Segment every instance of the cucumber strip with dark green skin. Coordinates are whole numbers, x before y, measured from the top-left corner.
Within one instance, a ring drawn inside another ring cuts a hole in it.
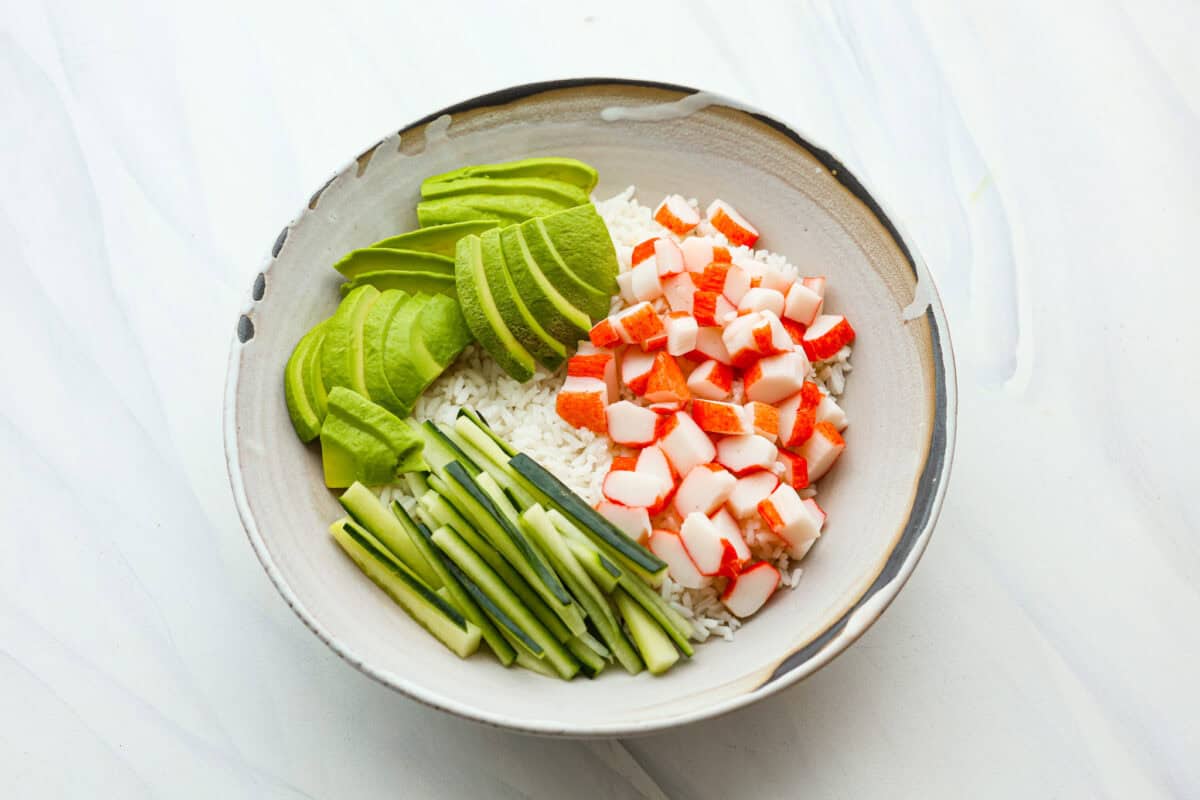
[[[482,637],[480,629],[464,617],[460,612],[428,586],[414,573],[393,556],[366,531],[346,518],[330,525],[331,535],[359,568],[419,624],[460,657],[465,658],[477,650]]]
[[[647,574],[652,585],[660,585],[667,568],[667,564],[645,548],[633,541],[542,466],[524,453],[519,453],[508,461],[511,467],[536,488],[550,503],[579,524],[583,531],[604,550],[611,550],[614,554],[622,556]]]
[[[403,476],[409,491],[413,498],[419,498],[430,489],[424,472],[408,472]]]
[[[620,585],[618,591],[623,590],[639,604],[657,623],[675,643],[686,656],[691,657],[694,653],[694,649],[690,643],[691,625],[681,616],[656,592],[635,576],[624,571],[619,581]]]
[[[556,529],[563,535],[565,542],[581,566],[587,571],[593,582],[608,595],[617,587],[622,570],[602,554],[597,546],[570,521],[555,509],[550,509],[549,516]]]
[[[396,519],[374,493],[360,482],[354,482],[339,498],[339,502],[354,520],[374,536],[382,545],[403,562],[429,586],[435,590],[442,585],[439,575],[433,565],[429,563],[425,555],[406,533],[401,521]]]
[[[489,423],[474,409],[470,407],[464,406],[458,410],[458,417],[465,417],[472,422],[490,438],[499,447],[506,453],[508,458],[516,455],[518,451],[494,432]],[[507,464],[507,457],[503,462]]]
[[[455,493],[458,487],[449,485],[436,475],[429,479],[431,491],[418,500],[419,505],[429,513],[439,525],[447,525],[469,544],[535,614],[541,623],[547,627],[559,642],[566,642],[572,634],[550,607],[492,545],[487,542],[462,516],[455,504]]]
[[[679,660],[679,654],[668,636],[644,608],[623,590],[618,590],[614,595],[615,602],[638,649],[651,673],[657,676],[667,671]]]
[[[508,457],[495,445],[493,440],[477,428],[468,418],[458,416],[452,430],[447,431],[447,435],[494,479],[512,500],[514,506],[521,510],[537,503],[537,498],[522,485],[522,479],[507,463]]]
[[[590,630],[580,634],[576,638],[599,656],[609,662],[613,661],[613,653],[603,642],[591,633]]]
[[[443,430],[429,419],[415,427],[425,441],[425,456],[434,472],[442,471],[450,462],[461,461],[472,474],[477,474],[482,470],[471,457],[460,448],[456,442],[449,438]]]
[[[446,591],[452,601],[464,616],[480,628],[482,636],[497,658],[505,666],[510,665],[515,658],[515,651],[494,625],[468,586],[464,586],[455,571],[454,566],[431,542],[431,531],[413,520],[398,501],[393,500],[390,509],[402,531],[406,534],[412,546],[437,575],[440,584]]]
[[[513,620],[474,582],[455,564],[447,559],[451,571],[479,606],[498,627],[498,631],[503,630],[501,637],[516,657],[517,650],[510,640],[514,639],[532,655],[539,659],[544,657],[545,650],[535,641]],[[506,667],[512,662],[507,662]]]
[[[606,661],[578,638],[573,638],[567,642],[567,648],[579,663],[580,671],[589,678],[594,678],[602,672],[607,665]]]
[[[433,542],[473,581],[493,599],[545,652],[545,658],[562,677],[569,680],[579,671],[579,663],[538,620],[491,568],[450,527],[442,527],[433,533]]]
[[[559,678],[558,673],[543,660],[538,659],[523,650],[518,650],[516,661],[517,665],[530,671],[549,678]]]

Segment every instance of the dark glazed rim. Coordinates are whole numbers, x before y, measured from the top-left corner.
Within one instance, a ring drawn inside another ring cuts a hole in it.
[[[941,507],[952,462],[957,401],[952,351],[948,330],[938,294],[929,275],[899,229],[861,181],[832,154],[774,118],[717,94],[705,93],[716,104],[743,113],[783,135],[814,156],[838,182],[871,212],[903,254],[918,282],[928,281],[928,306],[924,315],[929,326],[934,373],[933,425],[926,460],[916,488],[908,520],[875,579],[854,604],[814,638],[782,660],[765,680],[750,690],[696,712],[685,713],[646,724],[603,725],[566,730],[560,723],[516,722],[446,706],[430,698],[421,697],[365,663],[342,646],[309,615],[280,576],[242,498],[240,480],[233,472],[238,459],[236,444],[236,405],[231,385],[227,385],[225,416],[227,462],[238,508],[251,543],[273,583],[302,621],[341,657],[377,681],[427,705],[478,722],[525,733],[582,737],[639,735],[720,716],[768,696],[807,676],[844,651],[883,613],[905,583],[924,550]],[[664,90],[688,96],[702,92],[696,88],[671,83],[621,78],[589,78],[583,77],[523,84],[480,95],[426,115],[399,130],[401,135],[444,116],[506,104],[550,91],[612,85]],[[234,338],[228,381],[234,380],[240,348],[248,341],[239,335]],[[267,263],[277,257],[296,218],[280,232]],[[322,191],[345,169],[339,169],[309,202],[309,208]],[[859,612],[863,624],[849,625]],[[864,610],[877,597],[883,603]]]

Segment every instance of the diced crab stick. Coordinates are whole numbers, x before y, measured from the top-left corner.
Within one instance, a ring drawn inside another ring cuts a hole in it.
[[[713,326],[701,326],[697,333],[696,353],[700,355],[700,360],[709,359],[714,360],[724,365],[728,365],[732,363],[730,355],[722,339],[722,328]]]
[[[633,540],[645,545],[651,533],[650,515],[645,508],[632,508],[620,505],[607,501],[602,501],[596,505],[596,509],[601,515]]]
[[[730,511],[739,519],[745,519],[752,516],[757,512],[758,504],[772,493],[780,483],[779,479],[772,471],[754,472],[739,478],[727,501]]]
[[[606,413],[609,437],[617,444],[633,447],[642,447],[653,443],[655,436],[655,430],[658,416],[652,411],[626,400],[622,400],[607,406]]]
[[[640,396],[644,394],[648,385],[656,354],[644,352],[630,347],[623,355],[620,368],[622,382],[636,395]]]
[[[699,325],[693,317],[684,312],[674,312],[668,316],[665,324],[667,333],[666,350],[672,356],[683,356],[695,350]]]
[[[709,517],[718,531],[721,538],[730,544],[738,561],[748,561],[751,557],[751,552],[745,541],[740,527],[735,518],[726,507],[721,507]]]
[[[567,377],[556,399],[556,409],[559,416],[570,425],[577,428],[582,427],[598,433],[605,433],[606,421],[604,410],[607,405],[607,388],[603,380],[592,378]]]
[[[782,316],[805,326],[811,325],[821,311],[823,304],[823,298],[809,287],[800,282],[796,282],[788,289]]]
[[[783,316],[781,323],[795,346],[802,348],[803,337],[807,326]]]
[[[691,273],[683,273],[662,280],[664,295],[672,312],[692,314],[694,305],[694,296],[697,290]]]
[[[617,365],[616,354],[610,350],[595,347],[587,342],[580,342],[579,347],[575,355],[568,360],[567,376],[599,378],[604,381],[608,390],[609,399],[615,399],[619,394],[619,385],[617,379]]]
[[[748,289],[737,304],[739,312],[752,311],[764,311],[769,310],[778,317],[782,315],[785,307],[785,296],[777,290],[759,287]]]
[[[806,488],[810,485],[807,463],[803,456],[781,448],[778,454],[779,458],[777,465],[779,469],[779,476],[782,481],[796,489]]]
[[[644,351],[649,352],[665,349],[669,340],[667,333],[665,332],[652,337],[643,342],[641,346]]]
[[[848,421],[846,413],[830,395],[822,395],[816,410],[816,422],[828,422],[834,426],[839,432],[843,430],[847,427]]]
[[[786,296],[791,287],[796,281],[796,274],[793,267],[768,267],[763,270],[760,283],[760,288],[777,291]]]
[[[689,556],[678,533],[667,530],[654,530],[649,539],[649,549],[667,564],[669,574],[673,581],[685,588],[700,588],[706,585],[707,579],[699,571]]]
[[[720,199],[716,199],[711,203],[706,212],[707,218],[715,229],[725,235],[731,244],[750,247],[754,245],[759,236],[758,231],[731,205]]]
[[[613,327],[625,343],[635,343],[639,344],[665,333],[665,327],[661,319],[649,302],[639,302],[624,309],[608,319],[613,320]]]
[[[816,519],[804,504],[794,488],[786,484],[780,484],[772,494],[758,505],[760,515],[771,531],[787,545],[789,554],[796,558],[802,558],[811,542],[821,534]]]
[[[605,498],[612,502],[627,507],[648,509],[658,504],[660,497],[670,490],[655,477],[633,471],[610,471],[605,477],[601,487]]]
[[[668,353],[661,351],[655,354],[644,396],[647,401],[653,403],[667,402],[684,403],[691,399],[687,384],[675,358]]]
[[[685,476],[675,491],[674,506],[680,517],[685,517],[694,512],[699,512],[706,517],[726,502],[736,483],[736,478],[718,464],[701,464],[690,470]]]
[[[655,444],[642,449],[636,457],[636,471],[657,477],[664,483],[674,485],[676,477],[662,449]]]
[[[664,278],[682,274],[685,270],[685,266],[683,254],[678,245],[670,239],[660,238],[655,241],[654,253],[659,275]]]
[[[638,457],[632,456],[613,456],[610,466],[609,472],[626,471],[635,471]]]
[[[633,291],[633,273],[631,269],[619,273],[616,278],[620,295],[625,302],[631,304],[638,301]]]
[[[700,290],[694,293],[692,312],[698,324],[707,327],[722,326],[731,314],[736,314],[736,309],[723,295],[716,292]]]
[[[792,346],[777,317],[769,312],[751,312],[738,317],[726,325],[722,333],[722,339],[734,366],[744,368],[764,356],[790,350]],[[787,340],[785,348],[777,346],[781,340]]]
[[[662,296],[664,291],[656,262],[652,260],[646,260],[634,267],[630,270],[631,278],[631,290],[637,301],[652,301]]]
[[[589,332],[589,339],[592,345],[598,348],[607,348],[612,347],[618,344],[622,341],[620,332],[613,322],[613,318],[605,318],[596,323]]]
[[[822,530],[827,517],[826,513],[822,509],[813,498],[806,498],[803,501],[810,514],[816,520],[818,531]]]
[[[689,376],[687,382],[688,387],[694,397],[712,400],[721,400],[729,397],[732,388],[733,374],[732,368],[713,359],[708,359],[695,368]]]
[[[778,436],[779,426],[779,411],[772,405],[756,401],[751,401],[744,406],[747,420],[754,433],[774,442]]]
[[[833,357],[843,347],[853,342],[855,337],[855,332],[846,319],[840,315],[819,315],[806,330],[801,345],[811,361],[819,361]]]
[[[699,224],[700,220],[699,213],[681,195],[673,194],[665,197],[656,209],[652,218],[661,225],[676,234],[681,236],[687,234]]]
[[[797,452],[806,459],[809,481],[816,481],[826,474],[845,448],[845,441],[835,427],[829,422],[820,422],[815,425],[812,436]]]
[[[809,363],[802,352],[792,351],[762,358],[745,372],[745,391],[747,399],[768,403],[775,403],[799,391],[809,370]]]
[[[640,243],[633,248],[630,259],[630,266],[636,266],[654,256],[657,237],[646,240]]]
[[[816,413],[821,397],[818,385],[810,381],[804,381],[800,390],[780,403],[778,407],[779,421],[779,436],[781,444],[787,447],[798,447],[808,440],[816,423]]]
[[[717,443],[717,462],[735,475],[742,476],[758,471],[771,468],[776,462],[778,453],[777,447],[769,439],[753,434],[726,436]]]
[[[728,249],[715,243],[714,238],[702,236],[685,238],[679,245],[684,257],[687,272],[700,273],[711,263],[717,262],[729,263],[731,259]]]
[[[801,281],[804,286],[808,288],[822,298],[825,296],[826,284],[826,277],[822,276],[815,276],[811,277],[804,277]]]
[[[676,474],[686,476],[694,467],[712,462],[716,455],[716,449],[709,436],[696,425],[691,416],[681,411],[672,416],[660,418],[658,445],[666,456]]]
[[[703,399],[694,399],[692,406],[692,416],[698,426],[704,431],[711,434],[732,435],[745,434],[750,432],[750,428],[741,406],[727,402],[714,401]]]
[[[768,562],[758,562],[739,573],[730,581],[721,596],[722,603],[737,617],[744,618],[752,615],[760,609],[776,590],[781,580],[781,576],[778,570]]]
[[[659,402],[655,403],[651,403],[646,407],[657,415],[672,415],[681,409],[684,404],[680,402]]]
[[[725,262],[712,262],[705,267],[703,271],[694,278],[698,290],[715,292],[724,296],[733,306],[737,306],[751,287],[751,280],[749,274],[738,265]]]
[[[691,512],[686,515],[680,529],[680,538],[688,555],[700,573],[706,576],[713,576],[720,573],[723,561],[725,542],[716,526],[707,515],[699,512]]]

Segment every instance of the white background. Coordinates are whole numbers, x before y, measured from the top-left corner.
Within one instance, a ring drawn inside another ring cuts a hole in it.
[[[9,0],[0,5],[0,492],[0,794],[8,798],[743,797],[1200,797],[1200,519],[1197,217],[1200,212],[1200,6],[1193,2],[756,3],[231,2]],[[834,150],[881,195],[918,241],[939,281],[960,363],[959,451],[942,520],[916,576],[879,623],[834,665],[777,698],[720,720],[621,744],[528,739],[446,717],[381,688],[338,660],[291,615],[260,569],[237,521],[224,472],[220,415],[228,342],[258,266],[279,230],[331,172],[378,138],[441,106],[514,83],[581,75],[644,77],[712,89],[768,109]]]

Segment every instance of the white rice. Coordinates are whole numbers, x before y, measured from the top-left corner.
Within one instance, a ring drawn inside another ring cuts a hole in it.
[[[496,362],[474,345],[418,399],[413,416],[452,425],[460,405],[472,405],[505,440],[540,463],[592,504],[601,499],[601,484],[615,454],[623,452],[604,436],[569,426],[556,415],[555,400],[562,383],[565,367],[553,373],[539,367],[532,380],[522,385],[506,375]],[[704,588],[688,590],[677,585],[668,576],[660,591],[678,612],[692,622],[694,638],[701,642],[715,636],[730,640],[742,622],[727,611],[718,598],[726,580],[718,578]],[[637,202],[634,186],[595,205],[608,225],[623,272],[628,267],[633,246],[654,236],[675,236],[651,219],[652,209]],[[746,542],[756,558],[770,562],[780,571],[782,586],[794,588],[803,570],[790,559],[781,542],[756,520],[744,524]],[[767,251],[731,246],[720,233],[710,228],[698,231],[728,245],[733,262],[760,269],[764,266],[799,274],[783,256]],[[825,393],[838,397],[844,389],[851,348],[845,346],[834,358],[815,364],[812,378]],[[379,488],[385,500],[401,496],[404,490],[399,485]],[[661,527],[677,527],[668,514],[655,522]],[[805,498],[817,495],[815,486],[800,492]],[[734,388],[735,399],[740,399],[740,380]],[[614,297],[614,309],[623,305],[620,296]]]

